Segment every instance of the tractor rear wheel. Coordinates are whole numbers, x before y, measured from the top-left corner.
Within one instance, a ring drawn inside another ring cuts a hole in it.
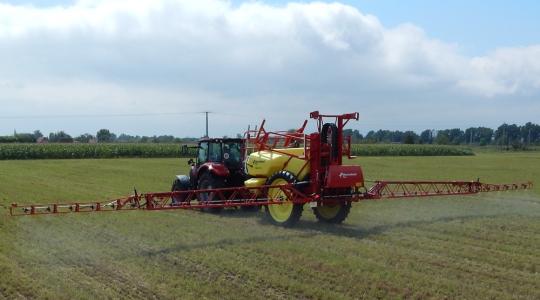
[[[318,221],[328,223],[339,224],[343,222],[347,217],[350,211],[351,207],[351,201],[346,202],[333,204],[328,204],[320,206],[314,207],[313,211]]]
[[[268,189],[268,197],[273,199],[274,201],[278,200],[283,203],[268,205],[266,207],[266,218],[273,224],[286,227],[290,227],[296,224],[302,215],[304,204],[293,204],[288,194],[278,187]],[[278,171],[267,180],[266,184],[275,186],[280,185],[285,185],[296,182],[296,177],[291,173],[287,171]]]
[[[198,189],[204,190],[207,189],[216,189],[224,187],[224,182],[222,178],[215,176],[209,172],[206,172],[199,177],[198,184]],[[200,192],[197,199],[201,202],[209,202],[210,203],[220,201],[217,193],[213,192]],[[214,207],[210,208],[202,209],[203,211],[207,211],[213,213],[218,213],[224,208],[220,207]]]

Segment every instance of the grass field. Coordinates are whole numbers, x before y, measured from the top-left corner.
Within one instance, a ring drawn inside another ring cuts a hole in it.
[[[234,299],[287,298],[345,299],[350,298],[399,298],[540,299],[540,152],[527,153],[485,153],[475,156],[453,157],[379,157],[359,158],[354,161],[361,164],[368,179],[481,179],[487,182],[535,181],[537,185],[533,191],[496,193],[464,197],[374,201],[355,204],[347,221],[341,226],[320,225],[306,206],[303,217],[297,228],[285,229],[264,224],[259,216],[230,212],[215,215],[184,211],[156,212],[128,212],[9,218],[7,208],[0,213],[0,298],[84,298],[230,298]],[[186,172],[187,166],[184,159],[123,159],[87,160],[0,161],[0,199],[5,208],[13,201],[18,203],[103,199],[129,194],[134,185],[140,191],[168,190],[174,174]]]

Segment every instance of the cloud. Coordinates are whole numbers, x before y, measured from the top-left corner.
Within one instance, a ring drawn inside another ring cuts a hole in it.
[[[458,85],[473,91],[476,91],[488,96],[494,96],[498,94],[508,94],[531,93],[540,90],[540,44],[535,46],[498,49],[486,56],[471,58],[470,63],[472,71],[469,78],[459,80]]]
[[[106,108],[117,111],[139,111],[180,109],[234,111],[247,117],[281,114],[284,107],[303,116],[313,108],[336,110],[336,106],[342,107],[378,109],[373,103],[357,102],[359,98],[370,97],[378,103],[394,103],[396,112],[407,105],[422,107],[435,96],[442,102],[459,97],[465,99],[489,99],[508,96],[537,95],[540,89],[540,46],[497,49],[483,57],[466,57],[460,53],[459,46],[431,38],[420,28],[412,24],[404,24],[391,28],[386,27],[374,16],[363,13],[356,8],[338,3],[290,3],[279,7],[254,1],[237,5],[226,1],[208,0],[191,1],[169,0],[113,1],[83,0],[69,6],[40,7],[0,4],[0,103],[6,103],[8,113],[21,113],[35,107],[62,109],[66,113],[83,109],[96,113]],[[245,124],[245,118],[232,125]]]

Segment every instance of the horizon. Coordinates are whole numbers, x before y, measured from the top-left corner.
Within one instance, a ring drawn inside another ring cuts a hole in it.
[[[69,135],[73,138],[84,135],[90,134],[95,138],[98,131],[104,129],[108,130],[118,138],[122,135],[125,135],[131,137],[149,137],[147,138],[170,136],[180,139],[197,139],[204,138],[204,135],[198,136],[179,136],[172,134],[165,133],[145,135],[135,133],[115,132],[106,128],[101,128],[94,133],[90,132],[85,132],[78,134],[72,134],[66,130],[61,130],[50,132],[44,132],[39,129],[32,130],[28,132],[21,132],[14,129],[12,134],[4,135],[0,135],[0,137],[8,137],[18,135],[33,134],[38,131],[46,138],[52,134],[63,132]],[[358,131],[364,138],[372,131],[375,133],[379,131],[400,132],[404,133],[408,132],[412,132],[418,135],[427,130],[432,131],[435,137],[440,131],[458,129],[465,133],[469,129],[487,128],[493,130],[494,135],[499,127],[506,125],[510,126],[525,127],[526,124],[531,124],[534,126],[540,126],[538,123],[529,121],[522,124],[510,123],[503,123],[496,127],[474,126],[465,128],[461,127],[437,128],[428,128],[418,131],[407,129],[383,129],[385,128],[376,129],[364,132]],[[239,132],[235,134],[227,137],[230,138],[235,138],[238,134],[242,135],[244,132]],[[347,128],[343,129],[353,131],[357,129]],[[209,136],[219,138],[224,136]]]

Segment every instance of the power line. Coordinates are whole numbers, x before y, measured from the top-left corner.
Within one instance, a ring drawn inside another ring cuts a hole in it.
[[[37,119],[60,118],[97,118],[120,117],[134,117],[155,116],[178,115],[191,114],[195,114],[200,112],[169,112],[167,113],[134,113],[112,114],[80,114],[58,115],[26,115],[4,116],[0,116],[0,119]]]
[[[186,115],[191,114],[207,114],[209,113],[221,115],[238,116],[248,116],[235,113],[221,112],[218,113],[210,111],[193,111],[189,112],[170,112],[142,113],[120,113],[98,114],[68,114],[46,115],[13,115],[11,116],[7,115],[1,116],[0,114],[0,119],[40,119],[73,118],[105,118],[128,117],[141,117],[164,116]]]
[[[104,114],[75,114],[41,115],[22,115],[4,116],[0,115],[0,119],[8,120],[11,119],[49,119],[72,118],[105,118],[128,117],[143,117],[166,116],[188,115],[193,114],[206,114],[210,113],[213,114],[230,116],[241,117],[246,117],[250,115],[239,114],[237,113],[222,112],[204,111],[185,111],[183,112],[166,112],[144,113],[126,113]]]

